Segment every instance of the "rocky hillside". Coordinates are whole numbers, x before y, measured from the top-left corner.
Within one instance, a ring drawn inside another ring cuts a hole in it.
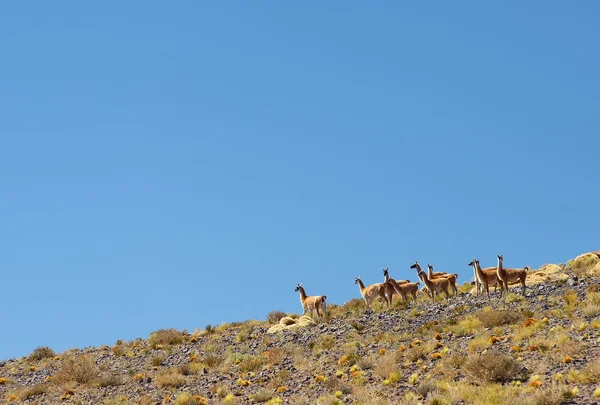
[[[500,299],[497,294],[490,299],[473,296],[468,282],[462,286],[458,297],[433,303],[425,295],[409,305],[396,300],[392,309],[384,310],[379,303],[374,310],[366,310],[362,300],[354,299],[340,306],[329,305],[329,320],[316,322],[276,312],[270,313],[266,320],[222,325],[192,332],[163,330],[130,342],[118,341],[111,347],[88,348],[56,354],[49,348],[39,347],[29,356],[0,363],[0,401],[13,404],[179,404],[362,404],[546,404],[575,403],[590,404],[600,402],[600,278],[600,251],[578,256],[564,265],[547,265],[531,273],[531,280],[536,282],[524,297],[513,292]]]

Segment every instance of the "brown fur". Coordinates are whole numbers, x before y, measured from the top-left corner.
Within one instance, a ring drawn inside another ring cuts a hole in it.
[[[473,259],[473,260],[469,265],[473,266],[478,280],[487,294],[488,299],[490,299],[489,290],[489,286],[492,285],[496,286],[499,282],[496,272],[491,269],[482,270],[477,259]]]
[[[390,306],[393,302],[393,296],[398,294],[397,291],[392,284],[388,284],[388,281],[391,280],[400,285],[400,284],[404,284],[409,283],[409,280],[396,280],[392,278],[390,278],[388,268],[384,268],[386,269],[383,269],[384,278],[385,292],[388,298]]]
[[[526,284],[527,272],[525,269],[503,269],[503,256],[498,254],[497,277],[501,282],[501,286],[506,293],[508,293],[508,285],[511,283],[515,283],[520,282],[522,289],[522,294],[525,295],[526,288]]]
[[[458,290],[456,285],[457,277],[458,279],[458,274],[454,273],[455,274],[442,273],[440,276],[439,272],[433,272],[433,266],[429,265],[428,266],[428,271],[427,275],[430,280],[440,278],[444,278],[448,279],[450,287],[452,290],[452,295],[458,295]]]
[[[383,299],[389,308],[390,302],[386,294],[386,286],[382,283],[378,283],[370,285],[365,287],[360,277],[355,277],[355,284],[359,285],[360,292],[362,296],[365,300],[367,307],[370,308],[373,301],[379,297],[383,298]]]
[[[416,262],[410,267],[415,269],[419,277],[431,294],[432,301],[435,302],[435,297],[436,293],[440,294],[441,292],[445,293],[447,300],[450,295],[448,291],[449,287],[449,281],[445,278],[432,279],[430,280],[427,276],[427,274],[423,272],[417,262]]]
[[[398,295],[400,295],[405,302],[408,301],[408,297],[409,293],[414,299],[412,300],[416,302],[416,295],[418,291],[420,283],[419,282],[413,283],[409,283],[411,282],[401,284],[397,283],[392,277],[386,283],[387,285],[392,287]]]
[[[295,290],[297,293],[299,290],[301,304],[303,308],[303,314],[304,316],[308,310],[311,314],[311,319],[313,316],[313,312],[317,312],[317,316],[321,316],[326,317],[326,296],[307,296],[303,287],[301,284],[298,284]]]

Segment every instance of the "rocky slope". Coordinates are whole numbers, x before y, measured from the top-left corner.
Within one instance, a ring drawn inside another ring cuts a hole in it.
[[[460,296],[434,303],[426,297],[407,305],[396,300],[393,309],[366,310],[362,300],[354,299],[340,306],[331,305],[329,322],[303,320],[301,326],[269,333],[269,329],[285,314],[269,313],[269,321],[255,321],[211,327],[192,333],[171,330],[157,331],[144,340],[117,343],[113,346],[69,351],[56,355],[50,349],[38,348],[31,356],[0,362],[0,400],[13,404],[248,404],[252,403],[285,404],[467,404],[522,403],[526,404],[595,403],[600,395],[600,318],[600,279],[596,278],[600,254],[593,252],[569,261],[566,266],[546,266],[547,274],[535,273],[540,282],[529,288],[525,297],[512,293],[502,299],[495,295],[490,299],[472,296],[470,284],[462,285]]]

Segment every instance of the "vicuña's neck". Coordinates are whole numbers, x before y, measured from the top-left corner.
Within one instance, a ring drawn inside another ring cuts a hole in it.
[[[384,282],[387,282],[389,279],[389,275],[388,273],[384,273]]]
[[[503,264],[501,259],[498,259],[498,263],[497,268],[498,271],[503,271]]]
[[[363,283],[361,279],[358,279],[358,282],[359,288],[361,291],[365,289],[363,288],[365,288]]]
[[[304,290],[301,286],[299,289],[300,297],[300,298],[303,302],[306,298],[306,295]]]

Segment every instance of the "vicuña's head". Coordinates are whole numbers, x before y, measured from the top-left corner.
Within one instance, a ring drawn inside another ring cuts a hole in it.
[[[389,268],[384,268],[382,269],[383,271],[384,276],[386,276],[390,273],[388,273]]]
[[[301,289],[303,288],[302,283],[299,283],[295,289],[295,292],[297,292]]]
[[[503,255],[497,255],[498,261],[501,262],[503,261]]]
[[[360,280],[360,277],[358,276],[356,277],[355,278],[355,284],[358,284]]]
[[[473,266],[475,263],[475,259],[474,259],[467,265],[469,266]]]
[[[418,267],[418,263],[416,260],[413,265],[410,266],[411,269],[416,269]]]
[[[524,269],[525,271],[529,271],[530,270],[529,266],[525,266]]]
[[[430,264],[427,265],[428,269],[433,270],[433,266]]]

